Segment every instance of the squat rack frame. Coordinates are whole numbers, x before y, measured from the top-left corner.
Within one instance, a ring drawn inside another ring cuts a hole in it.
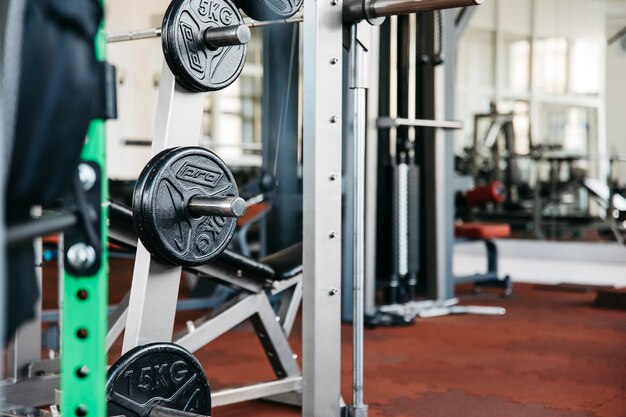
[[[109,199],[106,169],[106,120],[96,119],[91,122],[81,156],[81,163],[92,163],[98,172],[101,204],[100,217],[100,237],[101,261],[99,269],[93,275],[83,276],[72,275],[62,263],[63,257],[59,256],[59,270],[62,281],[61,316],[61,349],[63,353],[60,360],[61,378],[61,396],[60,403],[63,414],[80,417],[95,417],[106,416],[106,394],[105,389],[107,366],[107,357],[105,347],[105,338],[107,331],[108,289],[108,203]],[[95,57],[100,61],[106,61],[106,38],[103,19],[95,40]],[[62,238],[58,249],[62,253]]]
[[[374,0],[368,2],[361,0],[305,0],[303,26],[303,156],[304,176],[303,199],[304,206],[303,247],[304,286],[303,317],[303,352],[302,415],[306,417],[339,416],[342,408],[340,389],[341,313],[341,259],[342,161],[342,92],[344,88],[342,54],[345,10],[349,9],[357,21],[361,18],[372,21],[381,16],[402,13],[411,13],[417,10],[446,8],[480,3],[480,0],[418,0],[408,1]],[[89,417],[106,415],[104,382],[106,367],[104,347],[106,328],[107,268],[103,252],[103,266],[92,279],[65,275],[63,309],[62,406],[64,411],[82,417],[78,410],[86,409]],[[181,268],[167,266],[153,260],[144,247],[138,247],[134,276],[138,281],[130,304],[142,307],[128,310],[128,323],[136,325],[127,327],[123,351],[148,341],[171,340],[176,299],[166,295],[177,294]],[[154,132],[153,153],[172,146],[195,145],[199,139],[204,94],[190,93],[178,87],[175,79],[164,62]],[[105,173],[105,126],[103,121],[95,121],[91,127],[83,158],[97,163]],[[141,316],[155,309],[171,311],[172,322],[142,324]],[[89,326],[89,338],[76,340],[76,325]],[[98,57],[103,60],[106,40],[102,31],[97,40]],[[85,300],[76,300],[77,290],[88,284],[91,297]],[[106,251],[106,206],[102,206],[103,250]],[[87,378],[77,376],[77,368],[87,363],[90,371]],[[147,294],[148,275],[157,286],[156,291]],[[102,181],[102,204],[108,200],[106,181]]]

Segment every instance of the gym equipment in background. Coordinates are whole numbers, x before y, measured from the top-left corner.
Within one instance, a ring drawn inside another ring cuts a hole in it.
[[[471,314],[502,315],[506,311],[502,308],[485,308],[473,306],[455,306],[459,301],[454,295],[454,278],[451,267],[452,251],[454,240],[454,194],[467,182],[455,176],[450,161],[449,136],[452,130],[463,128],[463,123],[452,120],[435,120],[440,99],[445,101],[447,115],[449,95],[442,97],[441,90],[435,87],[435,69],[438,59],[420,60],[420,56],[447,56],[445,72],[454,67],[454,49],[465,20],[471,15],[471,9],[464,9],[462,14],[442,16],[454,35],[443,40],[448,49],[436,48],[437,20],[435,14],[427,14],[413,25],[422,24],[427,28],[411,30],[411,19],[398,17],[395,33],[386,21],[381,28],[378,135],[380,148],[378,163],[377,206],[367,206],[377,213],[376,223],[372,222],[371,228],[376,230],[377,250],[370,252],[370,256],[376,256],[376,265],[370,269],[370,291],[368,297],[368,326],[393,326],[410,324],[415,318],[433,317],[450,314]],[[415,93],[415,114],[410,114],[408,85],[412,76],[410,62],[417,62],[414,73],[416,86],[423,86],[419,93]],[[384,303],[376,305],[377,292],[384,288]],[[391,115],[391,97],[397,98],[397,114]],[[390,48],[394,43],[397,48],[396,60],[392,59]],[[413,43],[410,34],[415,32],[417,39]],[[395,128],[396,137],[389,133]],[[396,78],[390,73],[397,70]],[[394,35],[397,42],[391,42]],[[397,94],[390,94],[396,88]]]
[[[498,264],[498,252],[495,239],[509,238],[511,234],[511,225],[504,223],[487,223],[471,221],[472,217],[472,209],[500,203],[506,200],[506,189],[503,183],[498,180],[457,194],[457,218],[461,220],[455,224],[455,244],[474,242],[484,242],[487,253],[487,272],[470,275],[454,277],[455,283],[473,282],[475,291],[480,291],[482,287],[491,287],[502,288],[506,297],[512,296],[513,287],[511,278],[508,274],[500,278]]]

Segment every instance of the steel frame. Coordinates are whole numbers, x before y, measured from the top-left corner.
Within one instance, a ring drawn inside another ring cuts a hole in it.
[[[195,270],[237,286],[243,291],[241,296],[210,315],[204,316],[191,325],[187,331],[172,337],[178,290],[182,268],[165,264],[152,257],[137,239],[112,228],[113,236],[127,243],[133,243],[137,248],[133,279],[128,297],[120,305],[113,315],[106,346],[110,346],[125,327],[122,351],[126,352],[136,346],[155,341],[173,341],[193,352],[247,319],[251,319],[278,378],[301,378],[301,374],[288,343],[286,332],[277,321],[263,285],[255,285],[253,281],[207,264]],[[171,146],[196,145],[200,136],[201,121],[204,99],[204,94],[190,93],[178,87],[176,80],[166,64],[163,64],[152,150],[153,155]],[[293,389],[292,382],[284,384],[274,383],[269,391],[267,385],[240,388],[236,391],[213,392],[214,406],[263,397],[268,393],[281,394]],[[294,287],[288,302],[283,303],[283,320],[290,332],[301,297],[300,276],[286,284],[281,283],[280,291],[274,287],[273,292],[284,291]]]
[[[62,279],[61,347],[63,354],[60,360],[61,370],[61,399],[52,403],[61,405],[62,410],[78,415],[82,414],[88,417],[106,417],[106,398],[105,385],[107,365],[106,360],[105,343],[108,296],[108,199],[108,184],[106,172],[106,120],[100,119],[91,122],[81,156],[82,161],[91,162],[98,167],[100,174],[100,237],[101,263],[97,272],[90,276],[74,276],[66,269],[59,275]],[[103,21],[94,42],[97,60],[106,61],[106,41]],[[59,251],[63,250],[63,239],[59,239]],[[87,293],[86,299],[78,294],[83,291]],[[80,336],[80,331],[85,331],[85,337]],[[77,372],[80,368],[85,372]]]
[[[339,236],[341,229],[341,196],[342,140],[342,129],[341,125],[343,80],[341,60],[342,54],[342,5],[340,1],[328,1],[304,0],[303,53],[303,94],[303,160],[304,176],[303,199],[303,259],[304,281],[303,320],[303,417],[339,416],[341,408],[340,381],[341,362],[340,358],[341,342],[341,298],[339,294],[341,283],[341,240]]]
[[[201,348],[225,333],[249,319],[252,323],[256,333],[274,370],[278,380],[212,392],[213,408],[239,402],[262,398],[271,399],[276,395],[292,393],[296,396],[288,402],[300,404],[300,392],[302,385],[302,375],[289,344],[288,337],[293,326],[294,319],[302,298],[302,275],[298,275],[288,280],[276,283],[272,289],[260,285],[258,291],[253,292],[242,289],[241,294],[214,311],[187,324],[187,329],[176,334],[172,338],[173,342],[193,352]],[[118,320],[110,323],[111,329],[107,338],[108,346],[117,338],[125,320],[127,307],[121,303],[115,314]],[[269,295],[285,293],[277,316],[269,302]],[[236,285],[241,278],[228,277],[230,285]],[[244,275],[241,280],[245,285],[247,281]],[[281,401],[278,397],[273,399]]]
[[[302,299],[302,274],[297,275],[287,280],[270,283],[263,283],[246,276],[228,272],[224,269],[207,264],[193,269],[194,272],[210,276],[225,284],[241,288],[241,294],[215,311],[200,318],[188,326],[187,330],[174,335],[173,341],[193,352],[250,318],[278,380],[212,392],[213,407],[262,398],[297,405],[301,405],[302,374],[287,340],[290,333]],[[59,387],[59,359],[42,361],[30,354],[31,362],[25,357],[23,361],[23,369],[29,369],[28,378],[4,385],[11,402],[32,406],[40,406],[55,402],[55,392]],[[117,306],[110,317],[108,333],[106,339],[106,350],[110,348],[124,329],[127,320],[130,295],[130,291]],[[137,242],[131,234],[112,226],[110,235],[115,239],[133,246]],[[284,294],[277,315],[270,304],[269,295]],[[45,376],[36,376],[37,370],[45,370]],[[34,331],[28,334],[34,335]]]
[[[343,5],[340,0],[327,1],[305,0],[303,27],[303,156],[304,176],[303,199],[303,281],[293,281],[291,297],[280,308],[281,326],[269,304],[266,292],[250,291],[251,282],[241,279],[241,288],[246,290],[238,301],[224,306],[217,315],[206,317],[195,325],[195,330],[179,335],[177,341],[193,349],[216,337],[240,319],[251,317],[258,334],[266,335],[265,349],[272,353],[271,360],[281,380],[215,394],[214,405],[220,405],[287,392],[302,390],[302,414],[306,417],[339,417],[343,404],[340,393],[341,345],[340,308],[341,268],[341,232],[342,108],[343,75],[342,71]],[[182,268],[164,264],[153,258],[139,241],[137,251],[132,286],[128,296],[128,307],[115,312],[107,343],[111,343],[112,334],[120,331],[121,323],[126,322],[123,351],[148,342],[172,340],[177,297]],[[162,71],[152,149],[153,154],[172,146],[196,145],[199,139],[204,96],[180,89],[165,62]],[[296,308],[303,296],[303,375],[297,375],[299,370],[286,342],[286,336],[292,327]],[[105,381],[90,381],[89,391],[75,393],[77,398],[99,390],[89,402],[96,404],[100,416]],[[40,378],[32,390],[53,387],[55,375]],[[63,397],[65,409],[72,410],[75,398],[74,394]],[[237,281],[237,276],[217,272],[217,278],[230,282]],[[392,14],[394,2],[381,2],[376,14],[387,7]],[[61,376],[68,382],[74,373],[66,366]],[[92,353],[104,359],[99,350],[106,344],[102,343]],[[106,318],[98,313],[97,318],[101,327]],[[99,288],[99,297],[106,295],[106,287]],[[223,329],[207,325],[220,321]],[[377,17],[370,11],[360,18]],[[279,292],[285,289],[276,287],[268,292]],[[105,303],[98,311],[103,314],[106,309]],[[443,1],[437,6],[445,7],[448,2]],[[211,266],[204,266],[212,276]],[[106,279],[99,279],[98,284],[106,283]],[[407,13],[415,10],[398,10]],[[279,396],[283,400],[294,400]]]

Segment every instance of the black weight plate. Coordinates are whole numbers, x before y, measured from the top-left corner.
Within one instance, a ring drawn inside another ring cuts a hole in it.
[[[145,238],[145,227],[143,221],[143,216],[141,208],[141,203],[145,187],[146,181],[152,169],[171,149],[167,149],[160,152],[151,159],[146,165],[139,176],[133,191],[132,207],[133,211],[133,221],[136,233],[148,251],[152,253],[154,252],[154,248],[150,245],[150,240]]]
[[[257,20],[277,20],[291,18],[302,6],[304,0],[236,0],[237,6],[241,8],[250,18]]]
[[[141,203],[144,189],[145,189],[146,180],[151,170],[154,166],[169,150],[169,149],[160,152],[151,159],[146,165],[140,174],[136,182],[133,192],[132,202],[133,220],[134,227],[138,237],[139,237],[146,248],[149,252],[153,252],[154,250],[149,244],[149,240],[141,237],[145,234],[145,227],[143,223],[143,217],[141,209]]]
[[[160,256],[167,261],[180,266],[197,266],[205,263],[221,253],[229,244],[235,231],[237,219],[233,217],[217,217],[213,216],[193,217],[187,209],[189,200],[195,196],[218,197],[222,196],[235,197],[239,195],[235,180],[231,172],[221,159],[211,151],[198,147],[183,147],[171,150],[150,170],[143,193],[141,205],[143,222],[145,227],[144,237],[154,249],[153,255]]]
[[[155,343],[134,348],[122,356],[109,370],[107,376],[107,416],[147,417],[151,408],[156,405],[208,416],[211,416],[211,402],[209,385],[201,365],[193,355],[181,347],[170,343]]]
[[[237,79],[244,66],[247,50],[247,45],[228,46],[212,50],[206,47],[203,42],[203,35],[207,28],[212,28],[243,24],[243,19],[237,7],[229,0],[173,0],[165,13],[162,28],[162,45],[165,58],[172,72],[183,86],[192,91],[206,92],[219,90],[225,88]]]

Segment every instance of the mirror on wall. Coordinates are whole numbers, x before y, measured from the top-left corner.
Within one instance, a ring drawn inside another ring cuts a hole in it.
[[[506,220],[514,229],[513,237],[533,239],[611,241],[623,242],[625,213],[618,208],[626,195],[626,121],[622,98],[626,96],[626,54],[621,47],[622,40],[608,44],[607,40],[625,26],[626,5],[614,1],[558,0],[526,0],[512,3],[504,0],[492,0],[476,10],[460,42],[457,63],[456,112],[467,128],[455,136],[456,168],[458,174],[470,177],[478,185],[500,180],[508,190],[505,202],[476,209],[475,217],[484,220]]]

